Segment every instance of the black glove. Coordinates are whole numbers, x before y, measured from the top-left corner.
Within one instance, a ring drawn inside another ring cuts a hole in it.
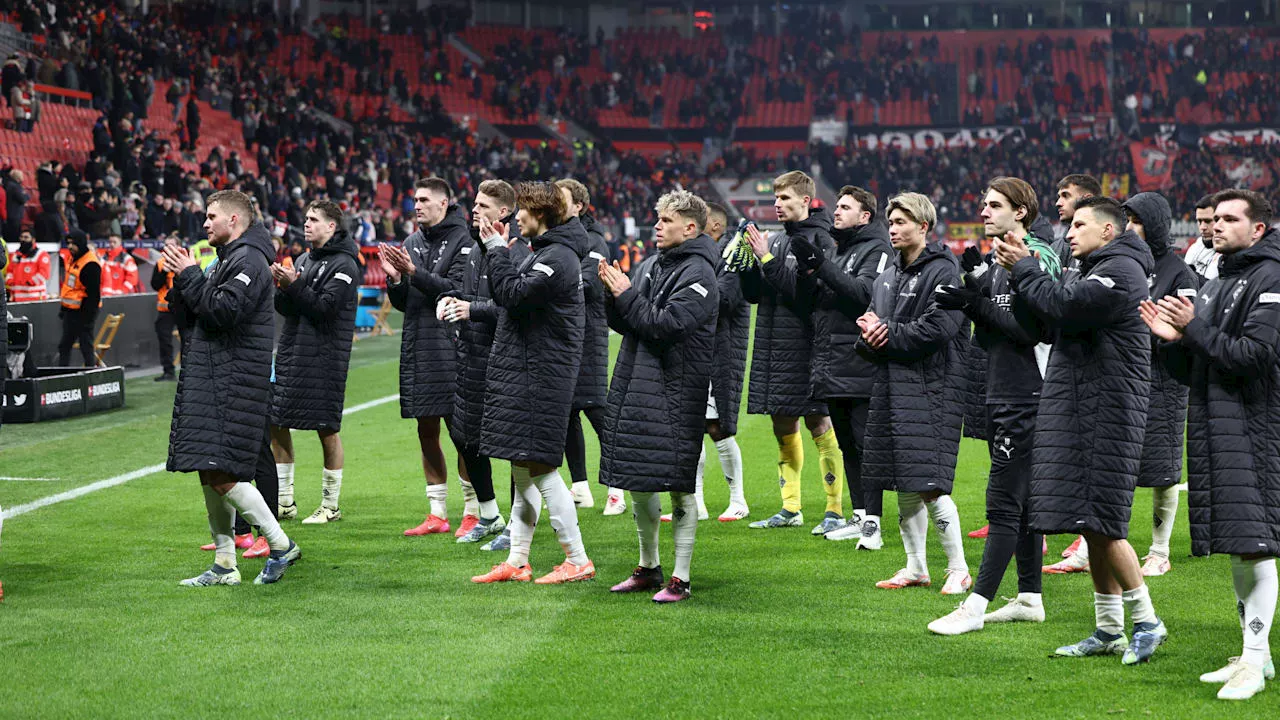
[[[825,261],[825,257],[821,250],[806,238],[802,236],[795,236],[791,242],[791,250],[799,267],[808,271],[818,270]]]
[[[971,273],[977,268],[986,264],[980,250],[974,246],[966,247],[960,259],[961,266],[966,273]]]
[[[981,292],[975,288],[967,287],[941,286],[935,293],[935,299],[939,307],[948,310],[963,310],[975,304],[981,296]]]

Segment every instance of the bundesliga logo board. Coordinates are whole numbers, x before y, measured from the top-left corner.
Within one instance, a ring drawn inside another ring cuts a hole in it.
[[[32,377],[5,380],[3,399],[3,419],[5,423],[28,423],[49,421],[118,408],[124,405],[124,375],[121,367],[78,370],[63,368],[39,368]]]

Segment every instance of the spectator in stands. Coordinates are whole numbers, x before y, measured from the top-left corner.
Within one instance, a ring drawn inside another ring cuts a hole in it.
[[[29,199],[28,195],[23,185],[25,177],[21,170],[13,169],[4,183],[6,211],[3,226],[3,237],[6,243],[13,244],[17,243],[25,216],[25,206]]]
[[[51,199],[42,203],[42,209],[35,219],[33,230],[35,240],[40,243],[48,243],[60,248],[66,235],[66,221],[59,208],[63,203]],[[64,199],[66,191],[59,191]]]
[[[196,150],[201,128],[201,120],[200,111],[194,94],[189,94],[186,106],[186,120],[187,142],[185,149],[193,152]]]
[[[0,90],[3,94],[4,103],[12,103],[12,91],[22,83],[25,78],[20,57],[16,52],[9,56],[0,71]]]
[[[10,103],[13,113],[15,128],[18,132],[31,133],[38,116],[39,106],[39,101],[36,94],[34,81],[28,80],[20,83],[11,90]]]

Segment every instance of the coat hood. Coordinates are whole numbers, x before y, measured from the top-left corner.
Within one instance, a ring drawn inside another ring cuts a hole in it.
[[[874,220],[867,224],[851,228],[839,229],[833,228],[830,232],[838,247],[842,247],[851,242],[861,242],[869,240],[882,241],[889,244],[889,236],[887,228],[883,223]]]
[[[803,221],[795,222],[788,222],[784,223],[784,227],[787,234],[793,234],[801,230],[813,228],[829,232],[832,230],[832,216],[826,208],[816,208],[810,210],[809,217]]]
[[[1154,257],[1160,257],[1169,251],[1170,231],[1172,220],[1172,212],[1167,201],[1162,195],[1152,192],[1144,192],[1134,195],[1121,206],[1136,215],[1142,224],[1148,245]]]
[[[1081,274],[1087,274],[1091,268],[1103,260],[1111,257],[1126,256],[1138,261],[1144,274],[1149,276],[1155,269],[1155,259],[1149,247],[1135,232],[1125,231],[1111,242],[1083,259],[1081,265]]]
[[[1038,214],[1036,219],[1028,229],[1032,235],[1043,240],[1047,243],[1052,243],[1055,236],[1053,226],[1043,214]]]
[[[900,268],[909,272],[918,272],[929,263],[936,262],[950,262],[959,267],[958,260],[948,247],[939,242],[931,242],[926,244],[925,248],[912,264],[904,268],[902,264],[902,254],[897,252],[897,263]]]
[[[220,260],[227,253],[238,247],[247,247],[259,251],[269,263],[275,262],[276,254],[270,233],[262,222],[255,220],[245,232],[235,241],[218,249],[217,253]]]
[[[468,224],[465,215],[460,207],[456,204],[451,204],[447,209],[446,214],[441,222],[432,227],[419,230],[427,242],[437,242],[443,239],[447,233],[460,229],[467,230]]]
[[[717,265],[719,258],[715,242],[704,233],[677,246],[666,250],[659,250],[659,265],[668,266],[687,256],[694,256],[703,257],[713,268]]]
[[[575,218],[551,228],[531,241],[531,246],[536,250],[554,243],[566,246],[574,252],[580,259],[587,256],[589,249],[589,238],[583,225]]]
[[[311,256],[317,259],[339,254],[346,254],[359,261],[358,255],[359,253],[354,239],[346,229],[339,228],[332,237],[324,246],[311,250]]]
[[[1280,231],[1273,228],[1267,230],[1263,237],[1251,247],[1222,257],[1220,267],[1220,275],[1224,277],[1237,275],[1252,265],[1265,260],[1280,262]]]

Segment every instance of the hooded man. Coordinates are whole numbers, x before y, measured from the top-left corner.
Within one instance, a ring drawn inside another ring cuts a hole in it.
[[[58,346],[60,366],[66,367],[70,361],[72,347],[78,341],[85,367],[97,366],[93,335],[94,324],[101,305],[101,292],[103,275],[101,261],[87,236],[81,231],[72,231],[68,239],[69,260],[64,270],[64,279],[61,285],[61,308],[59,313],[63,326],[61,339]]]

